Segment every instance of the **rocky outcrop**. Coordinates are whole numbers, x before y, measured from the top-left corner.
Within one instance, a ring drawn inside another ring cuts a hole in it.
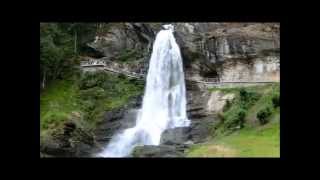
[[[225,94],[219,91],[213,91],[215,92],[211,92],[211,94],[207,104],[207,111],[213,113],[218,113],[222,111],[228,100],[230,104],[231,102],[235,97],[235,94],[231,93]]]
[[[175,36],[178,44],[179,44],[184,62],[186,77],[196,80],[227,81],[247,81],[251,82],[258,81],[279,81],[280,63],[280,25],[277,23],[172,23],[175,27]],[[131,67],[126,68],[135,72],[139,69],[146,73],[147,68],[152,49],[152,45],[156,34],[164,23],[109,23],[107,30],[103,33],[98,34],[94,42],[87,44],[93,49],[103,54],[107,59],[120,62],[122,55],[126,54],[126,50],[138,52],[139,56],[133,56],[130,60]]]
[[[156,146],[150,145],[147,145],[143,146],[138,146],[134,148],[132,155],[132,157],[184,157],[184,155],[180,150],[173,146],[164,145]]]
[[[56,129],[53,133],[40,143],[40,157],[91,157],[102,150],[109,141],[113,135],[122,130],[134,126],[137,111],[134,109],[141,105],[142,96],[138,96],[132,98],[129,103],[122,107],[114,109],[105,113],[103,118],[96,126],[97,128],[92,132],[86,129],[84,129],[79,125],[75,121],[71,120],[65,123],[63,127]]]
[[[68,121],[63,126],[62,130],[58,129],[53,132],[52,136],[50,136],[44,141],[40,142],[40,156],[43,157],[85,157],[90,156],[92,150],[96,146],[95,141],[93,135],[89,131],[85,130],[78,126],[72,121]]]
[[[279,81],[280,48],[279,39],[279,24],[243,23],[181,23],[177,28],[177,39],[180,39],[180,45],[186,66],[186,75],[196,80],[204,80],[208,78],[214,78],[218,81]],[[187,27],[188,31],[183,30],[183,26]]]
[[[100,147],[104,147],[111,139],[112,137],[120,131],[134,126],[135,124],[137,114],[139,110],[137,109],[141,106],[142,96],[138,96],[133,98],[132,98],[128,104],[123,107],[122,107],[106,112],[102,121],[100,121],[97,125],[97,129],[95,129],[94,134],[96,140]]]
[[[162,133],[161,138],[160,144],[169,145],[173,145],[182,144],[190,139],[190,127],[180,127],[176,128],[168,129]]]

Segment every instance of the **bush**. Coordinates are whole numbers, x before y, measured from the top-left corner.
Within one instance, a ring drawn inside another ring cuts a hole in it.
[[[82,75],[80,80],[79,83],[79,89],[83,90],[84,89],[88,89],[97,86],[102,87],[108,80],[108,75],[103,72],[87,72]]]
[[[226,122],[226,128],[233,128],[239,126],[241,127],[239,128],[243,128],[244,126],[245,121],[244,119],[246,115],[247,111],[245,109],[241,108],[239,108],[239,109],[230,115],[229,116],[228,120]]]
[[[277,92],[277,94],[275,94],[272,98],[273,107],[276,108],[280,106],[280,96]]]
[[[92,88],[84,90],[80,90],[79,97],[84,100],[97,100],[102,98],[105,97],[105,92],[103,88],[97,87],[93,87],[95,88]]]
[[[271,114],[272,114],[271,109],[270,107],[267,107],[261,110],[257,113],[257,117],[261,125],[267,124],[266,123],[270,120],[267,118],[269,118]]]
[[[240,110],[237,115],[237,123],[240,127],[241,128],[245,127],[244,126],[244,121],[245,123],[244,119],[246,115],[246,111],[244,109],[240,109]]]
[[[225,106],[223,108],[223,112],[227,111],[231,106],[231,103],[229,99],[227,99],[226,102]]]
[[[248,92],[243,88],[241,88],[239,92],[241,101],[246,101],[248,98]]]
[[[126,76],[124,74],[120,74],[119,73],[118,78],[122,80],[126,79]]]
[[[254,104],[254,102],[256,102],[260,97],[260,95],[259,94],[255,92],[251,92],[247,91],[243,88],[241,88],[239,92],[240,96],[240,103],[242,107],[243,108],[247,109],[250,106]]]

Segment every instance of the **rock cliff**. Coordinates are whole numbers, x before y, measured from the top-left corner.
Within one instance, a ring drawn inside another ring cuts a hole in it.
[[[175,37],[180,47],[184,62],[186,77],[194,80],[231,82],[251,82],[280,81],[280,23],[172,23],[175,27]],[[101,31],[96,36],[94,41],[88,44],[88,48],[91,48],[106,59],[123,64],[123,68],[136,72],[146,73],[148,64],[152,50],[153,42],[157,33],[165,23],[110,23],[104,25]]]

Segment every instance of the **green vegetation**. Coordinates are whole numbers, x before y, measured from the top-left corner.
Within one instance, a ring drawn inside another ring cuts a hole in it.
[[[225,93],[229,93],[231,92],[235,94],[235,99],[224,107],[224,111],[217,116],[222,119],[219,123],[212,125],[212,135],[209,141],[205,143],[195,145],[188,150],[187,155],[191,157],[280,157],[280,116],[279,97],[280,87],[278,82],[274,84],[259,86],[254,86],[243,88],[213,88],[209,91],[216,91],[218,90]]]
[[[41,130],[42,134],[51,129],[58,129],[62,124],[68,120],[73,119],[75,120],[85,128],[90,129],[94,127],[97,122],[101,119],[104,112],[121,106],[127,103],[130,98],[141,93],[143,89],[143,85],[137,81],[133,81],[125,78],[125,79],[102,72],[92,73],[88,72],[81,75],[81,77],[75,77],[63,80],[57,80],[48,85],[47,89],[40,94],[40,100],[41,104],[40,108]]]
[[[218,125],[219,129],[218,133],[225,133],[239,128],[243,128],[245,123],[245,118],[247,114],[248,109],[259,99],[261,95],[256,92],[252,90],[247,90],[243,88],[240,88],[232,91],[236,93],[236,98],[231,102],[227,102],[227,104],[223,112],[218,116],[223,120]],[[232,90],[229,90],[228,93]]]
[[[94,128],[97,122],[101,119],[104,112],[122,106],[128,102],[132,97],[142,93],[143,85],[140,81],[130,80],[126,77],[107,74],[102,72],[81,74],[79,70],[79,65],[80,57],[94,54],[85,46],[88,42],[92,41],[97,34],[103,34],[109,31],[111,25],[107,23],[40,23],[40,86],[41,90],[40,97],[40,132],[41,139],[55,131],[60,131],[64,123],[71,120],[79,126],[87,130]],[[141,56],[137,51],[131,50],[126,50],[120,55],[120,60],[125,62]]]
[[[268,119],[272,113],[270,108],[268,107],[265,108],[261,110],[257,113],[257,117],[261,125],[262,124],[266,124],[268,121]]]
[[[71,78],[67,80],[57,80],[52,82],[48,85],[47,89],[40,94],[40,109],[41,129],[49,129],[54,128],[60,125],[60,123],[68,119],[72,112],[79,112],[80,108],[79,104],[77,102],[77,93],[78,91],[77,86]]]
[[[91,122],[95,122],[96,120],[100,119],[102,114],[107,110],[119,107],[127,102],[133,96],[135,96],[141,93],[144,85],[136,81],[131,81],[125,77],[108,75],[103,72],[93,73],[88,72],[82,76],[80,80],[79,91],[79,99],[82,106],[82,110],[86,113],[85,119],[87,119]]]
[[[127,49],[123,50],[120,54],[117,59],[121,62],[132,62],[136,60],[137,60],[142,57],[142,54],[136,50],[134,49]]]
[[[43,90],[50,82],[58,79],[62,79],[69,76],[74,73],[77,68],[75,68],[78,63],[78,55],[82,55],[82,51],[85,45],[88,41],[92,40],[95,34],[97,27],[97,25],[93,23],[89,24],[85,23],[40,23],[40,83]]]
[[[206,143],[202,144],[195,145],[189,149],[187,153],[188,157],[280,157],[280,124],[278,120],[273,122],[257,128],[247,127],[236,132],[228,136],[220,136]]]
[[[273,97],[272,98],[273,107],[276,108],[280,106],[280,97],[279,93],[275,93]]]

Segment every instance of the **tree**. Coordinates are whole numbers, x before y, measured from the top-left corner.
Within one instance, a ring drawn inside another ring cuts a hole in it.
[[[44,89],[48,81],[54,80],[59,78],[63,78],[65,75],[71,71],[75,64],[75,60],[81,52],[82,48],[85,47],[86,43],[93,40],[93,38],[97,30],[97,23],[40,23],[40,83],[42,88]]]
[[[66,33],[62,31],[56,23],[41,23],[40,26],[40,72],[42,83],[42,88],[45,88],[45,85],[48,80],[52,80],[62,76],[64,65],[63,67],[64,61],[69,61],[72,57],[72,53],[71,40],[70,36]]]

